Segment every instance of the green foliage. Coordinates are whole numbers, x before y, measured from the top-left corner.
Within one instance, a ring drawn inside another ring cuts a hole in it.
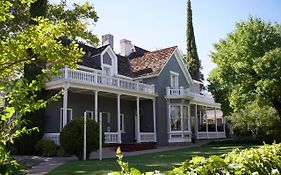
[[[261,108],[257,101],[256,101],[246,104],[244,109],[238,112],[234,112],[233,114],[228,117],[228,121],[232,122],[232,126],[231,126],[237,136],[253,136],[261,141],[271,142],[276,139],[279,141],[277,132],[280,132],[280,121],[278,116],[276,112],[272,107],[268,106],[262,106]]]
[[[129,168],[128,164],[122,161],[122,156],[119,149],[117,152],[117,162],[121,169],[122,170],[118,172],[108,173],[111,175],[159,175],[163,174],[172,175],[194,175],[198,174],[203,175],[217,174],[236,175],[240,174],[249,175],[280,174],[281,170],[281,144],[274,144],[270,145],[265,145],[258,148],[254,148],[242,150],[236,149],[226,154],[220,156],[214,155],[207,158],[198,156],[197,157],[193,157],[191,161],[184,162],[179,166],[174,168],[166,173],[157,172],[159,171],[142,173],[138,170],[134,168]]]
[[[194,30],[192,20],[192,16],[191,1],[189,0],[187,0],[187,22],[186,35],[187,51],[185,57],[184,55],[184,60],[187,67],[193,79],[200,80],[204,80],[203,75],[200,70],[202,69],[201,64],[201,62],[198,56],[196,44],[195,39]]]
[[[6,150],[7,143],[13,143],[15,139],[25,133],[29,134],[33,131],[38,131],[38,128],[33,126],[29,128],[25,126],[29,119],[22,117],[45,107],[51,101],[57,100],[60,96],[60,93],[49,99],[45,99],[38,96],[38,92],[40,92],[44,89],[46,80],[50,80],[55,75],[60,73],[59,69],[67,64],[71,68],[76,68],[77,64],[84,52],[80,49],[75,41],[78,37],[87,40],[91,40],[93,45],[98,43],[97,39],[93,39],[95,35],[86,30],[87,23],[83,22],[92,17],[96,20],[94,16],[95,12],[93,7],[88,3],[85,5],[75,5],[75,9],[69,9],[67,10],[77,15],[73,22],[64,20],[63,16],[55,20],[51,16],[51,11],[44,17],[38,17],[40,14],[44,16],[44,8],[46,11],[46,0],[2,0],[0,3],[0,24],[1,28],[0,35],[0,92],[4,91],[9,106],[5,107],[0,113],[0,150]],[[25,65],[35,65],[39,63],[48,63],[33,78],[29,79],[22,76]],[[1,167],[9,167],[9,162],[10,156],[7,151],[1,151]],[[69,45],[62,45],[61,40],[62,37],[67,37],[73,40]],[[7,168],[7,174],[14,174]],[[90,16],[84,6],[91,11]],[[37,5],[42,8],[39,10]]]
[[[0,174],[2,175],[19,174],[20,170],[20,166],[15,160],[11,158],[9,151],[8,153],[4,146],[0,146]]]
[[[56,155],[56,151],[58,146],[51,140],[40,139],[42,140],[38,141],[35,147],[36,150],[40,155],[45,156],[54,156]]]
[[[83,158],[84,128],[84,119],[81,117],[73,120],[66,125],[63,129],[60,135],[60,143],[62,147],[68,154],[77,156],[80,160]],[[86,155],[87,159],[88,159],[91,152],[97,150],[99,145],[99,127],[97,123],[90,119],[87,119],[86,135],[87,137],[87,146]]]
[[[210,74],[209,80],[210,84],[209,89],[215,97],[216,101],[221,103],[224,114],[229,114],[244,109],[246,104],[258,100],[263,106],[266,104],[274,108],[281,117],[281,96],[280,85],[281,81],[280,76],[280,61],[281,33],[279,25],[264,21],[258,18],[251,17],[245,22],[240,22],[236,24],[236,30],[233,32],[228,34],[226,39],[222,40],[215,45],[215,51],[211,55],[212,59],[217,66]]]

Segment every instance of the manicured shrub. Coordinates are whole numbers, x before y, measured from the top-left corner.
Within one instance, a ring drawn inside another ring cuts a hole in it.
[[[52,140],[40,139],[42,140],[38,141],[35,147],[37,153],[38,152],[40,155],[45,156],[56,156],[57,147],[58,147]]]
[[[226,154],[220,156],[214,155],[208,158],[197,156],[198,157],[193,157],[191,161],[183,162],[181,166],[176,167],[164,174],[171,175],[210,175],[214,174],[221,175],[235,175],[239,174],[248,175],[261,175],[274,174],[279,175],[281,171],[281,144],[275,144],[270,145],[265,145],[258,148],[254,148],[242,150],[236,149]],[[111,175],[124,175],[122,174],[131,175],[160,175],[163,174],[157,171],[142,173],[138,170],[134,168],[129,168],[129,164],[122,161],[122,156],[118,148],[117,153],[118,158],[117,162],[121,169],[119,172],[108,173]]]
[[[84,119],[81,117],[73,120],[64,127],[60,135],[60,141],[61,145],[66,152],[66,153],[77,156],[80,160],[83,158],[83,153],[84,125]],[[87,146],[86,155],[87,159],[88,159],[91,152],[97,150],[99,145],[99,127],[97,123],[90,119],[87,119]]]

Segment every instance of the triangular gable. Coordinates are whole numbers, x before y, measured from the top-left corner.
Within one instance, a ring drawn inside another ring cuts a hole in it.
[[[184,75],[184,76],[189,84],[194,84],[194,83],[190,74],[183,61],[183,56],[178,49],[179,48],[175,48],[174,52],[172,53],[170,57],[167,61],[165,65],[163,66],[161,71],[155,76],[159,76],[161,73],[165,68],[168,62],[169,62],[173,55],[175,55],[177,61]]]

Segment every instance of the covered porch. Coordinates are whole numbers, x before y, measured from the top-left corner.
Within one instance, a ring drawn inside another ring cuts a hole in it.
[[[192,124],[193,122],[192,128],[194,131],[194,136],[198,139],[215,139],[226,138],[225,127],[226,120],[223,117],[222,111],[218,108],[214,107],[210,107],[202,105],[195,104],[191,104],[191,109],[192,109],[191,113],[192,117]]]
[[[46,90],[57,92],[63,88],[63,98],[55,104],[50,104],[47,108],[45,112],[51,116],[46,116],[52,120],[47,122],[48,127],[44,136],[46,139],[50,139],[59,145],[59,133],[66,124],[76,117],[81,117],[85,114],[90,118],[98,122],[102,117],[102,124],[105,144],[137,143],[150,142],[156,142],[156,117],[155,100],[156,96],[154,93],[137,90],[127,90],[120,88],[106,86],[102,88],[93,84],[83,84],[69,81],[65,81],[55,85],[52,83]],[[50,125],[56,125],[55,129]]]

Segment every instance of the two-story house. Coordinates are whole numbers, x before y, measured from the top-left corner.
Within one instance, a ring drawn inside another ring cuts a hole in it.
[[[177,142],[191,142],[192,134],[198,139],[221,138],[225,138],[225,121],[220,110],[220,104],[216,103],[212,97],[207,94],[203,95],[200,91],[201,82],[192,79],[183,62],[183,57],[177,46],[154,51],[149,51],[133,45],[131,41],[124,39],[120,41],[120,54],[116,54],[113,49],[113,36],[109,34],[102,36],[103,47],[95,48],[86,45],[80,44],[85,53],[77,70],[73,70],[66,67],[62,70],[62,75],[47,83],[46,88],[50,96],[58,92],[59,90],[64,89],[64,93],[63,98],[56,102],[49,104],[45,111],[47,118],[45,138],[51,139],[59,144],[59,134],[63,127],[74,118],[81,117],[85,114],[94,120],[98,121],[101,116],[103,119],[103,128],[105,143],[130,143],[155,142],[159,145],[166,145]]]

